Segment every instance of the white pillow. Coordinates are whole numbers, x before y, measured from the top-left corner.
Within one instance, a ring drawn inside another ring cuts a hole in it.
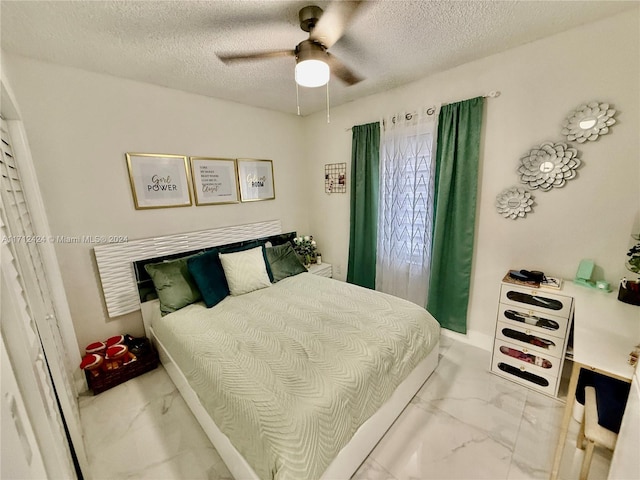
[[[236,252],[224,254],[220,252],[219,257],[224,271],[231,295],[236,296],[267,287],[271,285],[266,266],[261,246],[252,249]]]

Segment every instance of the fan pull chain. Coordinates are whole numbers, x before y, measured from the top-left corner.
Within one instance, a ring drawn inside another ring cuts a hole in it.
[[[327,82],[326,87],[326,92],[327,112],[327,124],[330,124],[330,108],[329,89],[329,82]]]
[[[300,116],[300,112],[299,97],[299,87],[297,81],[296,84],[296,97],[297,111],[297,115]]]

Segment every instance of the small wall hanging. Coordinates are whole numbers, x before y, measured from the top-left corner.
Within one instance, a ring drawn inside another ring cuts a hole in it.
[[[521,165],[518,170],[520,174],[520,182],[526,184],[532,189],[540,189],[547,191],[554,187],[562,187],[567,180],[573,179],[576,175],[576,170],[581,164],[581,160],[577,158],[578,153],[576,149],[568,147],[567,144],[546,142],[535,148],[531,149],[527,155],[520,159]]]
[[[325,193],[346,193],[346,163],[338,163],[334,164],[325,164]]]
[[[188,161],[186,156],[165,154],[126,153],[126,159],[133,196],[136,209],[146,209],[172,207],[183,207],[192,205],[190,178],[188,170]]]
[[[240,193],[240,197],[242,202],[266,200],[275,199],[275,194],[273,168],[273,164],[271,160],[238,159],[237,164]]]
[[[609,104],[605,103],[591,102],[591,103],[579,105],[564,121],[561,133],[566,136],[569,141],[576,141],[583,144],[587,140],[594,141],[600,136],[609,133],[609,127],[616,123],[616,120],[612,117],[617,111],[610,108]]]
[[[534,200],[530,192],[521,187],[509,187],[496,196],[496,205],[497,211],[504,217],[514,219],[526,217],[526,214],[532,212],[532,207]]]
[[[207,205],[237,203],[239,202],[238,184],[236,163],[234,159],[228,159],[201,157],[189,157],[191,166],[191,171],[193,179],[193,186],[196,205]]]

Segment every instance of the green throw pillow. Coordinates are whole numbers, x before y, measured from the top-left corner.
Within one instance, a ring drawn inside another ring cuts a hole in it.
[[[175,260],[145,265],[145,269],[148,273],[152,280],[160,301],[160,307],[162,316],[180,309],[201,299],[201,294],[192,276],[189,272],[187,265],[188,257],[184,257]]]
[[[272,247],[265,249],[266,254],[273,276],[274,283],[288,277],[307,272],[307,270],[300,261],[290,243]]]
[[[195,281],[201,293],[206,306],[209,308],[213,307],[229,295],[229,289],[223,268],[218,255],[218,250],[214,249],[192,257],[188,259],[187,263],[188,269]]]

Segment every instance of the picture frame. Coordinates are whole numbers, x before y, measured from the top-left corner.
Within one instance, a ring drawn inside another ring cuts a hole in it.
[[[192,181],[196,206],[207,205],[215,205],[239,203],[239,193],[238,184],[237,167],[235,159],[190,156],[189,159],[191,167]]]
[[[275,192],[273,172],[273,163],[271,160],[251,159],[237,159],[238,176],[240,196],[241,202],[246,202],[268,200],[275,199]]]
[[[146,209],[180,207],[192,206],[191,183],[187,157],[182,155],[167,154],[125,153],[135,208],[136,210]]]

